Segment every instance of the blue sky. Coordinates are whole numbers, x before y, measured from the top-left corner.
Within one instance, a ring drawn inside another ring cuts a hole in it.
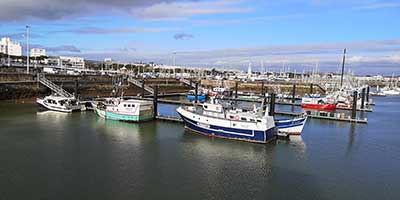
[[[177,64],[184,65],[226,68],[245,68],[250,61],[257,70],[263,61],[268,70],[279,70],[283,67],[292,69],[310,71],[318,64],[321,71],[339,71],[343,48],[348,48],[348,68],[358,74],[400,73],[400,1],[388,0],[348,0],[291,0],[273,1],[251,0],[209,0],[205,1],[175,0],[119,0],[111,1],[101,0],[71,1],[53,0],[1,0],[0,5],[4,10],[0,13],[0,36],[9,36],[16,40],[24,42],[25,25],[31,25],[31,45],[45,47],[51,55],[71,55],[82,56],[88,59],[101,60],[108,57],[121,61],[153,61],[170,65],[172,61],[172,52],[177,52],[176,57]]]

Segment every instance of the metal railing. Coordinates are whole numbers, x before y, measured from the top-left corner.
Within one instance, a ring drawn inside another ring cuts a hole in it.
[[[183,83],[192,87],[193,88],[195,88],[195,83],[192,82],[183,78],[178,79]]]
[[[50,81],[49,79],[45,78],[44,74],[38,74],[38,81],[42,84],[50,89],[54,92],[64,97],[73,97],[73,95],[65,90],[60,86]]]
[[[140,81],[130,76],[128,78],[128,82],[129,82],[141,88],[143,87],[143,83]],[[144,89],[148,92],[152,94],[154,94],[154,89],[146,85],[144,85]]]

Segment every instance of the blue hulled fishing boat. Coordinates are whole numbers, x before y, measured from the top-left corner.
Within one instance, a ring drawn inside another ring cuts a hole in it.
[[[260,143],[266,143],[275,138],[276,127],[273,117],[268,115],[267,112],[262,112],[261,110],[254,107],[254,110],[249,111],[236,108],[230,105],[225,105],[218,103],[216,99],[211,99],[211,103],[204,103],[201,107],[195,106],[182,106],[177,109],[177,111],[185,123],[185,128],[198,133],[209,136]]]

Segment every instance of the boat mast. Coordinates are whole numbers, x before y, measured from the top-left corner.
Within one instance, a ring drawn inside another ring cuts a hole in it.
[[[346,52],[346,48],[345,47],[344,51],[342,63],[341,78],[340,86],[342,89],[343,83],[343,77],[344,73],[345,61]]]

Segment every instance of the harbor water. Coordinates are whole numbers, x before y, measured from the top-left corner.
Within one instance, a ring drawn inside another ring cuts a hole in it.
[[[376,97],[374,111],[368,114],[368,124],[359,124],[311,119],[307,122],[301,137],[292,137],[290,141],[279,140],[266,144],[256,144],[206,137],[185,131],[182,124],[162,121],[155,121],[138,124],[120,122],[101,119],[92,112],[66,114],[51,112],[38,112],[35,103],[0,102],[0,199],[205,199],[364,199],[399,199],[400,161],[400,97]],[[176,105],[159,105],[160,115],[175,115]]]

